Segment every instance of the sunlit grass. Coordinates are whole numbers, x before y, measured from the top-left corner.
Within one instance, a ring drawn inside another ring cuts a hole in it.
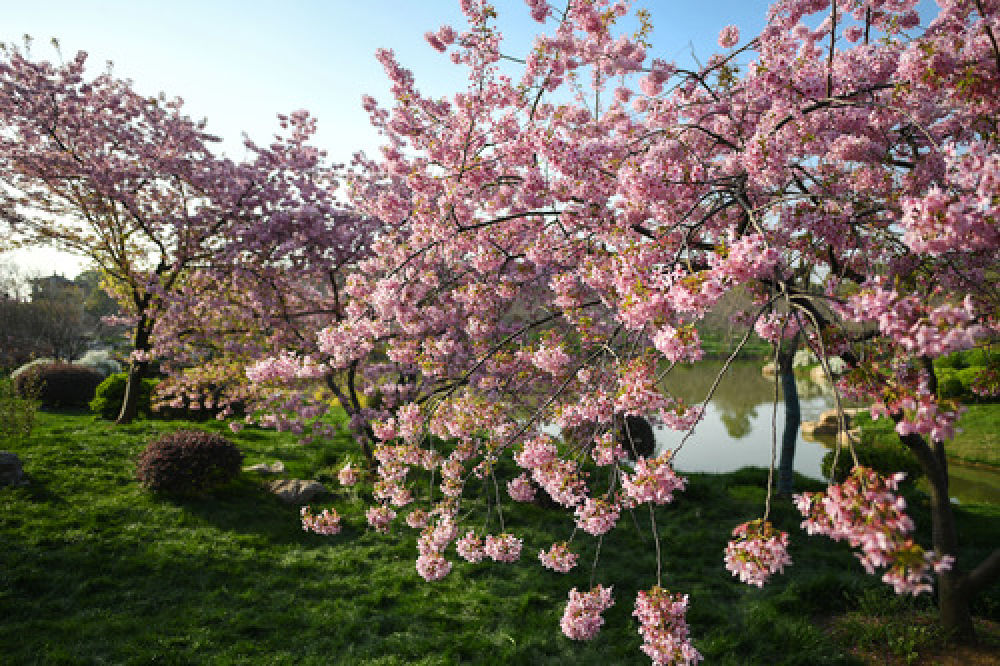
[[[949,456],[966,462],[989,465],[1000,467],[1000,403],[967,405],[967,410],[960,418],[958,425],[960,432],[946,444],[946,450]],[[894,442],[898,439],[894,431],[894,424],[886,417],[873,422],[865,413],[858,415],[858,422],[864,430],[872,432],[877,439]]]

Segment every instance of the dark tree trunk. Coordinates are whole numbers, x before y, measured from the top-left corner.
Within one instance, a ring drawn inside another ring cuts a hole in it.
[[[940,555],[949,555],[957,559],[952,569],[937,575],[937,593],[939,613],[942,627],[957,639],[975,643],[974,627],[969,604],[977,593],[1000,579],[1000,548],[996,549],[982,562],[970,571],[966,568],[968,564],[959,559],[958,537],[949,492],[948,464],[943,442],[935,440],[930,441],[917,434],[900,435],[900,440],[916,457],[931,487],[930,500],[933,550]],[[928,391],[937,393],[937,383],[931,359],[923,357],[921,362],[929,377]],[[898,412],[891,415],[898,424],[904,416]]]
[[[799,429],[801,422],[801,412],[796,381],[793,370],[793,363],[796,346],[794,342],[784,347],[779,353],[777,373],[779,373],[783,394],[785,413],[785,418],[780,455],[779,470],[777,491],[779,495],[791,495],[794,490],[794,459]]]
[[[940,450],[931,452],[932,467],[920,461],[931,487],[932,544],[935,552],[958,557],[958,543],[953,511],[950,499],[947,462],[940,442],[935,442],[934,448]],[[974,590],[970,590],[962,573],[960,562],[951,570],[937,575],[938,606],[943,628],[962,639],[974,639],[973,624],[969,606]],[[924,449],[931,449],[923,441]]]
[[[937,575],[937,588],[938,606],[941,622],[944,629],[960,640],[975,641],[972,618],[969,606],[975,594],[996,579],[1000,573],[1000,550],[997,550],[970,574],[963,573],[964,563],[959,559],[952,569]],[[918,459],[931,487],[930,502],[932,525],[932,545],[936,553],[958,558],[958,540],[949,492],[947,461],[942,442],[933,442],[933,448],[922,436],[911,434],[899,437]],[[900,420],[902,415],[894,415],[895,420]]]
[[[326,376],[326,384],[335,396],[347,415],[349,420],[353,420],[352,417],[361,415],[362,409],[357,392],[356,381],[356,374],[357,362],[353,362],[348,369],[346,381],[346,389],[342,390],[332,374]],[[374,470],[376,465],[374,454],[374,449],[377,444],[377,440],[370,425],[366,421],[359,432],[354,432],[369,466],[369,470]]]
[[[121,409],[116,420],[116,424],[127,424],[132,422],[137,415],[139,399],[142,386],[142,380],[148,375],[149,363],[146,359],[138,360],[132,359],[129,366],[125,393]],[[151,325],[143,315],[137,324],[132,349],[143,354],[148,353],[150,349]]]

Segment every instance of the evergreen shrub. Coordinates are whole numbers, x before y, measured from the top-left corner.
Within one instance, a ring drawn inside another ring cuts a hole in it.
[[[110,375],[97,386],[93,399],[88,403],[91,410],[106,419],[112,420],[118,417],[124,398],[128,375],[124,371]],[[138,400],[138,414],[149,418],[152,414],[151,406],[152,396],[158,382],[154,379],[147,378],[142,380]]]

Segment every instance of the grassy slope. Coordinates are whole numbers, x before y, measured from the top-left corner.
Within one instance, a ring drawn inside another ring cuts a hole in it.
[[[968,404],[968,410],[961,418],[958,425],[962,431],[951,441],[947,443],[946,448],[949,456],[966,462],[996,466],[1000,466],[1000,403]],[[873,422],[865,413],[858,416],[858,422],[864,430],[874,432],[877,438],[889,441],[898,441],[894,433],[892,422],[886,418]]]
[[[655,563],[648,529],[641,534],[628,515],[605,539],[596,581],[615,585],[616,605],[605,614],[606,624],[598,638],[585,644],[567,640],[557,629],[568,588],[590,586],[590,560],[566,576],[543,570],[534,559],[539,549],[572,531],[568,517],[525,504],[505,514],[508,529],[526,540],[520,565],[456,563],[454,572],[440,583],[424,583],[414,571],[415,533],[403,527],[387,537],[365,530],[363,492],[341,490],[328,476],[334,465],[357,452],[347,438],[317,447],[301,447],[289,436],[249,429],[234,438],[247,455],[246,464],[282,459],[293,477],[324,479],[335,494],[320,504],[338,506],[347,528],[331,538],[301,532],[296,508],[280,504],[247,475],[211,499],[178,501],[144,492],[133,480],[133,460],[153,433],[189,425],[178,422],[144,422],[118,428],[85,415],[41,414],[35,434],[26,442],[0,442],[0,447],[20,454],[33,481],[28,488],[0,490],[0,663],[130,663],[447,664],[470,663],[553,664],[647,664],[631,613],[635,591],[655,582]],[[722,567],[722,552],[732,526],[760,514],[764,472],[751,470],[720,476],[694,475],[676,503],[658,512],[666,587],[691,594],[690,630],[708,663],[851,663],[847,640],[832,642],[818,620],[856,607],[859,598],[887,594],[873,577],[865,577],[845,546],[804,535],[789,504],[777,503],[772,519],[792,533],[794,566],[762,591],[735,582]],[[960,507],[962,537],[975,558],[1000,538],[1000,513],[994,507]],[[988,615],[1000,614],[996,594],[979,605]],[[594,555],[593,539],[576,539],[587,559]],[[907,608],[927,608],[925,601],[903,601]],[[637,514],[645,531],[649,514]]]

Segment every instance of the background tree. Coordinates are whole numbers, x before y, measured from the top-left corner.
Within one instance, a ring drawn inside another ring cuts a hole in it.
[[[58,275],[30,278],[31,294],[30,306],[35,316],[30,333],[35,339],[43,356],[49,356],[60,360],[71,361],[83,353],[91,344],[99,322],[90,316],[84,309],[84,289],[72,281]]]
[[[134,418],[140,381],[147,373],[157,329],[172,297],[179,294],[194,271],[211,265],[225,253],[229,241],[254,236],[261,225],[269,225],[272,202],[289,203],[277,189],[289,181],[274,174],[284,169],[308,168],[320,157],[317,150],[294,140],[251,152],[251,159],[240,163],[214,155],[209,148],[215,139],[204,131],[204,124],[182,115],[182,101],[142,96],[129,82],[106,73],[89,80],[85,76],[85,53],[60,66],[30,60],[16,50],[8,50],[0,66],[0,120],[5,130],[0,141],[0,176],[5,184],[3,214],[8,223],[29,242],[48,242],[90,258],[119,302],[131,330],[129,378],[119,422]]]
[[[5,268],[4,277],[0,279],[6,286],[0,288],[0,335],[4,341],[2,366],[12,369],[34,358],[48,357],[66,361],[74,360],[95,343],[101,326],[97,317],[87,311],[85,301],[87,290],[77,282],[55,275],[45,277],[20,275],[14,265]]]

